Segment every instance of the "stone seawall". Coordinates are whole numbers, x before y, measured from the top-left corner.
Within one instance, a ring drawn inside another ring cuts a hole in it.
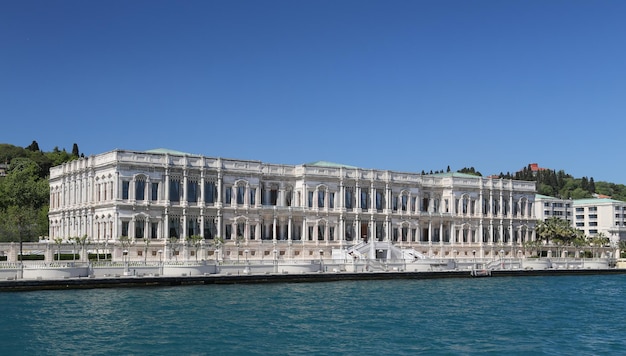
[[[109,288],[152,287],[180,286],[189,285],[278,283],[301,283],[370,280],[417,279],[461,278],[473,278],[469,271],[439,271],[435,272],[392,272],[334,273],[274,274],[250,275],[217,275],[172,277],[162,276],[154,276],[130,277],[126,276],[101,278],[79,278],[24,280],[14,280],[0,281],[0,292],[13,291],[80,289]],[[602,269],[593,270],[512,270],[492,271],[490,277],[520,277],[543,276],[598,275],[615,274],[626,274],[626,269]]]

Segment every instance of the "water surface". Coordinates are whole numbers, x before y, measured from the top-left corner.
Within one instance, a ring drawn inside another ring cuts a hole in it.
[[[133,288],[0,293],[0,336],[3,354],[53,355],[60,354],[108,355],[112,354],[253,355],[320,355],[324,354],[375,355],[457,354],[588,355],[626,354],[626,314],[621,310],[626,294],[626,275],[578,276],[421,280],[357,281],[245,285],[216,285],[161,288]]]

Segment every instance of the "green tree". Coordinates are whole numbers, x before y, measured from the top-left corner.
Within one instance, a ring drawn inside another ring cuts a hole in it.
[[[37,142],[38,141],[33,140],[31,144],[30,145],[26,147],[26,149],[34,152],[39,151],[40,151],[39,146]]]
[[[558,217],[551,217],[537,224],[536,231],[538,236],[547,243],[554,242],[565,245],[569,245],[573,241],[577,234],[575,229],[565,220]]]
[[[599,249],[606,246],[610,243],[610,239],[602,232],[599,232],[599,233],[589,238],[589,243],[592,247],[593,249],[594,257],[598,257],[597,254]]]
[[[88,236],[86,234],[82,236],[78,236],[73,238],[73,242],[77,244],[80,249],[80,259],[83,261],[89,260],[88,259],[86,255],[85,246],[88,240]]]
[[[78,158],[80,155],[78,145],[75,143],[74,143],[72,148],[72,152],[71,155],[76,158]]]
[[[54,242],[57,247],[57,261],[61,261],[60,252],[63,241],[63,239],[58,237],[53,239]]]
[[[188,239],[189,242],[194,249],[194,253],[196,261],[198,260],[198,251],[204,239],[201,235],[191,235]]]

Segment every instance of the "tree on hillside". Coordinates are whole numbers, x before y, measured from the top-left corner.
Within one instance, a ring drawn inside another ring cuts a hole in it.
[[[78,147],[79,146],[75,143],[74,142],[72,149],[72,156],[78,158],[80,155]]]
[[[35,152],[38,151],[40,151],[39,145],[38,145],[37,141],[33,140],[31,144],[25,148],[27,149],[27,150]]]
[[[476,171],[474,167],[470,167],[470,168],[465,167],[461,169],[456,172],[467,174],[479,176],[483,176],[482,175],[479,171]]]

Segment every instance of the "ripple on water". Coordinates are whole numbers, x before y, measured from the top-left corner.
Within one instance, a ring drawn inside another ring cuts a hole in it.
[[[0,293],[1,336],[4,354],[178,354],[201,355],[223,354],[274,355],[356,354],[374,355],[457,354],[547,354],[551,355],[592,354],[626,354],[626,341],[622,330],[626,320],[619,306],[626,295],[626,276],[571,276],[553,277],[368,281],[250,285],[198,286],[165,288],[46,291],[19,293]]]

